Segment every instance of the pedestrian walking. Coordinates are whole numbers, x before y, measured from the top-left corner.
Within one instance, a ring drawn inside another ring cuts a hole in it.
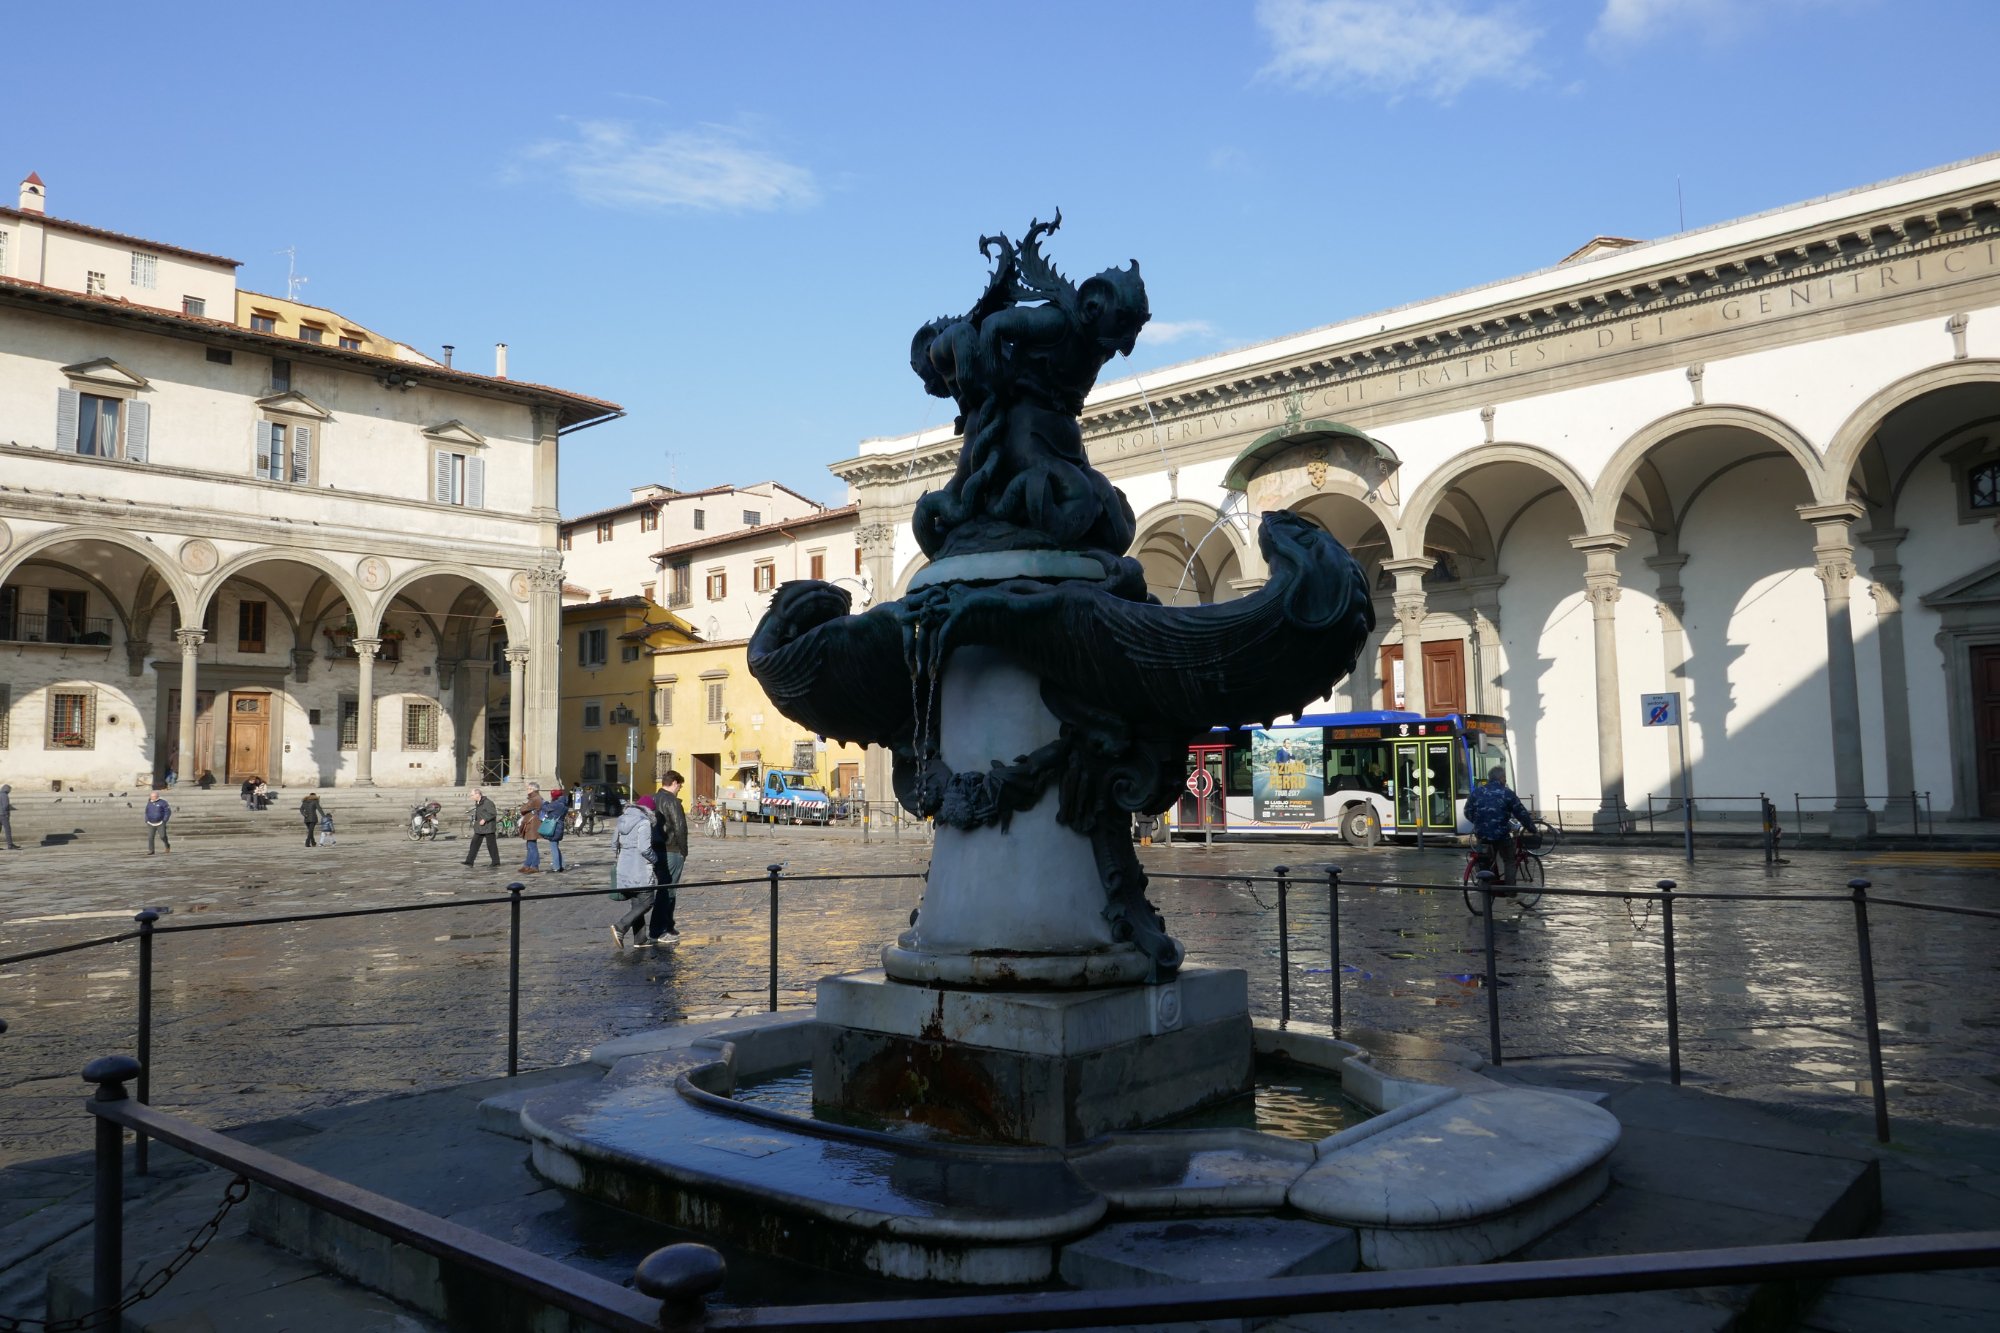
[[[628,902],[628,909],[611,928],[617,948],[624,949],[628,931],[635,945],[649,943],[650,939],[642,929],[656,894],[652,834],[652,801],[648,797],[622,810],[614,827],[611,849],[614,858],[613,891]]]
[[[311,792],[301,802],[300,811],[305,827],[305,847],[310,848],[315,846],[320,827],[322,811],[320,802],[316,792]]]
[[[171,844],[167,826],[172,816],[172,811],[161,790],[154,788],[144,810],[144,816],[148,829],[148,855],[154,855],[156,840],[170,854]]]
[[[497,868],[500,864],[497,846],[497,808],[481,789],[474,789],[471,793],[473,800],[471,815],[472,828],[464,865],[471,869],[483,840],[489,854],[491,866]]]
[[[688,826],[685,812],[679,797],[685,779],[679,772],[670,769],[663,776],[662,788],[653,796],[654,822],[655,871],[658,887],[648,925],[649,936],[655,945],[673,945],[680,939],[675,920],[678,883],[683,875],[688,849]]]
[[[518,811],[521,833],[524,843],[524,856],[519,871],[524,874],[538,873],[540,866],[539,840],[541,835],[542,808],[543,802],[539,791],[535,784],[529,783]]]
[[[11,826],[11,784],[0,784],[0,834],[4,834],[6,849],[11,850],[19,850]]]
[[[324,846],[333,846],[335,841],[335,830],[333,814],[322,805],[319,827],[319,845]]]
[[[547,843],[552,873],[562,873],[566,868],[562,847],[567,830],[569,808],[567,794],[561,786],[555,786],[541,808],[541,830]]]

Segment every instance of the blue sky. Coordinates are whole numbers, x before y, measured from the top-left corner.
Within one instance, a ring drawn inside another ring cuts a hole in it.
[[[630,416],[565,442],[562,507],[571,514],[622,500],[630,484],[670,478],[683,487],[775,477],[831,503],[842,487],[824,468],[870,436],[901,434],[949,419],[906,367],[909,336],[925,318],[963,310],[985,280],[975,238],[1063,210],[1064,227],[1046,248],[1074,279],[1138,257],[1156,319],[1128,369],[1140,371],[1546,266],[1597,233],[1660,237],[1691,228],[2000,148],[1990,90],[2000,4],[1945,0],[1278,0],[1218,2],[530,4],[201,5],[169,22],[157,6],[104,5],[93,37],[54,5],[10,17],[9,110],[0,170],[45,177],[53,214],[243,259],[243,286],[282,292],[291,245],[311,300],[427,350],[454,342],[462,367],[490,370],[492,342],[511,344],[513,375],[620,401]],[[114,31],[125,35],[85,62],[78,51]]]

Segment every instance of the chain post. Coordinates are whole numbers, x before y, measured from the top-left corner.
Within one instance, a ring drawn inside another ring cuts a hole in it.
[[[1864,878],[1849,880],[1848,886],[1852,893],[1857,934],[1858,953],[1873,1097],[1876,1137],[1885,1144],[1891,1140],[1884,1075],[1879,1017],[1866,893],[1872,882]]]
[[[772,863],[767,866],[769,878],[769,1010],[776,1013],[779,1006],[778,990],[779,986],[779,928],[780,886],[782,863]]]
[[[1328,888],[1330,964],[1330,1013],[1332,1030],[1337,1032],[1343,1025],[1341,983],[1342,976],[1341,953],[1340,892],[1341,867],[1330,865],[1327,869]]]
[[[520,1007],[520,962],[523,883],[516,881],[507,886],[510,897],[509,975],[508,984],[508,1036],[507,1075],[512,1078],[518,1074],[519,1061]]]
[[[1494,916],[1496,901],[1493,887],[1495,876],[1491,870],[1480,870],[1477,876],[1484,909],[1482,915],[1484,939],[1485,979],[1488,997],[1489,1062],[1496,1067],[1503,1065],[1502,1057],[1498,992],[1499,982],[1497,967]]]
[[[1662,895],[1661,901],[1666,987],[1667,1026],[1671,1082],[1678,1087],[1682,1081],[1677,986],[1676,953],[1673,908],[1673,892],[1678,886],[1672,879],[1660,879],[1656,885]]]
[[[137,1077],[136,1099],[143,1104],[150,1104],[150,1080],[153,988],[152,984],[154,929],[161,913],[150,907],[141,910],[134,918],[139,928],[139,965],[137,1007],[137,1057],[140,1067]],[[144,1177],[149,1172],[149,1138],[143,1134],[135,1134],[135,1173]]]
[[[102,1310],[118,1307],[124,1283],[122,1200],[124,1191],[121,1126],[106,1117],[97,1116],[95,1128],[93,1307]],[[140,1074],[139,1062],[128,1056],[105,1056],[91,1062],[83,1071],[83,1080],[97,1085],[92,1101],[110,1103],[128,1099],[124,1084]]]
[[[1289,952],[1288,907],[1288,886],[1289,866],[1276,866],[1279,953],[1281,1000],[1281,1024],[1288,1024],[1291,1016],[1291,973]]]

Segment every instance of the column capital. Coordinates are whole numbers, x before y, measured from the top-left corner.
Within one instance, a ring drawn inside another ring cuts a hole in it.
[[[1397,575],[1412,573],[1420,576],[1427,573],[1434,567],[1436,562],[1433,558],[1424,556],[1396,558],[1382,561],[1379,568]]]
[[[1679,573],[1691,558],[1685,553],[1674,552],[1645,558],[1644,563],[1650,568],[1659,573],[1663,584],[1669,581],[1671,575],[1673,582],[1678,582]]]
[[[316,655],[311,648],[295,648],[289,653],[297,683],[305,683],[309,680],[310,667]]]
[[[181,628],[174,631],[175,637],[181,648],[184,655],[192,655],[206,640],[206,630],[199,628]]]
[[[1814,568],[1814,575],[1822,581],[1829,596],[1845,594],[1848,585],[1857,575],[1850,548],[1841,550],[1823,550],[1818,552]]]
[[[358,659],[374,659],[377,655],[382,643],[382,639],[370,637],[356,637],[351,640],[351,645]]]
[[[1844,501],[1832,504],[1796,506],[1797,512],[1802,520],[1817,527],[1840,526],[1845,527],[1861,520],[1867,512],[1859,502]]]
[[[1908,528],[1876,528],[1857,534],[1857,540],[1870,549],[1877,568],[1886,560],[1893,558],[1895,551],[1909,535]]]
[[[518,668],[526,664],[531,651],[525,647],[515,647],[511,646],[503,649],[503,655],[512,667]]]
[[[1609,533],[1580,535],[1569,538],[1569,543],[1574,549],[1587,555],[1614,555],[1630,546],[1630,538],[1623,533]]]

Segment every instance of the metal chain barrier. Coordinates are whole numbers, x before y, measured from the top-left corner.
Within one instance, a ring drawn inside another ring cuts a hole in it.
[[[24,1333],[28,1330],[39,1330],[43,1333],[80,1333],[85,1330],[116,1326],[125,1310],[159,1293],[199,1254],[216,1238],[223,1222],[234,1207],[248,1196],[251,1182],[239,1174],[231,1180],[215,1213],[197,1229],[193,1236],[176,1256],[144,1279],[134,1290],[116,1305],[91,1311],[83,1315],[53,1320],[41,1320],[0,1314],[0,1333]]]

